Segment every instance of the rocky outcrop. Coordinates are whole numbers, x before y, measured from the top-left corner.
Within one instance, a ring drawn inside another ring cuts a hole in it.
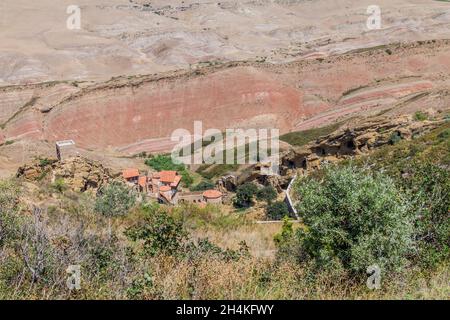
[[[395,143],[403,139],[409,140],[416,136],[424,133],[438,126],[444,120],[428,121],[414,121],[411,116],[401,116],[395,119],[385,117],[376,117],[366,120],[352,121],[356,124],[345,125],[329,135],[322,137],[307,145],[300,147],[293,147],[286,151],[281,153],[280,175],[266,175],[262,173],[263,164],[255,164],[252,169],[238,178],[238,184],[248,182],[252,182],[265,186],[271,185],[280,193],[287,188],[294,177],[319,169],[323,164],[337,162],[355,156],[361,155],[381,146]]]
[[[105,184],[116,176],[108,169],[103,167],[99,162],[81,157],[74,157],[61,161],[54,159],[38,159],[34,162],[20,167],[17,173],[17,177],[22,177],[27,180],[36,182],[44,180],[48,180],[53,183],[61,179],[65,187],[76,192],[83,192],[89,190],[96,190]]]
[[[434,128],[442,122],[440,121],[414,121],[411,116],[402,116],[395,119],[384,117],[377,117],[355,124],[345,125],[331,134],[320,138],[314,142],[300,148],[294,148],[282,155],[282,173],[292,175],[292,169],[311,170],[320,168],[321,164],[326,163],[335,162],[346,158],[363,154],[383,145],[395,143],[402,139],[410,140],[417,135],[421,134]]]
[[[216,186],[218,190],[224,193],[229,192],[227,191],[232,192],[236,191],[237,186],[238,182],[237,181],[237,177],[233,175],[222,176],[216,183]]]

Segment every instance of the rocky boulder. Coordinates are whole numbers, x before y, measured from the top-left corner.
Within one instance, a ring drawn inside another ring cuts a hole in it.
[[[30,181],[39,181],[46,179],[53,183],[58,180],[62,180],[65,186],[71,190],[77,192],[83,192],[89,190],[96,190],[113,178],[112,172],[107,168],[103,167],[101,163],[82,157],[78,156],[59,161],[56,159],[37,159],[33,163],[24,165],[18,169],[17,176],[22,177]]]

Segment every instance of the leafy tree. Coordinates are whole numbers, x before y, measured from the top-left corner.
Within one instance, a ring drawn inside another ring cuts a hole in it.
[[[130,209],[134,206],[136,201],[135,197],[128,187],[122,183],[118,182],[113,182],[99,190],[95,205],[95,210],[100,213],[106,216],[116,216],[123,215],[127,214]]]
[[[303,250],[299,255],[303,259],[313,260],[318,268],[344,268],[354,273],[365,273],[367,267],[375,264],[379,266],[383,272],[401,269],[406,263],[406,257],[413,249],[413,224],[410,213],[410,206],[405,196],[396,186],[391,178],[382,174],[373,174],[367,170],[355,167],[351,164],[344,167],[330,166],[325,169],[320,182],[310,176],[296,185],[295,190],[300,198],[298,209],[302,215],[306,229],[299,229],[297,235]]]
[[[182,221],[171,216],[162,208],[158,207],[147,207],[141,209],[144,215],[143,219],[139,221],[134,225],[128,228],[125,233],[127,237],[133,241],[143,240],[144,244],[144,249],[149,255],[153,256],[161,252],[171,255],[176,254],[181,247],[186,237],[186,232],[184,231]]]
[[[239,186],[236,191],[236,196],[234,202],[235,206],[241,208],[249,207],[253,205],[253,201],[254,197],[258,190],[256,185],[252,183],[246,183]]]
[[[278,194],[277,193],[276,189],[272,186],[269,185],[264,187],[257,192],[257,199],[262,201],[266,201],[269,205],[270,204],[276,199]]]
[[[286,203],[282,201],[278,201],[268,205],[267,209],[267,213],[266,213],[269,218],[275,220],[279,220],[285,217],[285,216],[289,216],[289,211],[288,207]]]

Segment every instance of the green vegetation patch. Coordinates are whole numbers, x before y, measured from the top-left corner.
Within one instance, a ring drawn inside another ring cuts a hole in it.
[[[167,170],[172,171],[177,171],[182,177],[182,183],[187,187],[191,186],[194,181],[194,179],[184,164],[177,164],[173,162],[170,155],[157,155],[153,157],[146,160],[145,164],[157,171],[163,171]]]
[[[310,142],[314,141],[323,136],[330,134],[339,128],[342,124],[342,122],[332,124],[324,127],[311,129],[308,130],[289,133],[281,136],[279,139],[290,144],[294,146],[302,146],[307,144]]]

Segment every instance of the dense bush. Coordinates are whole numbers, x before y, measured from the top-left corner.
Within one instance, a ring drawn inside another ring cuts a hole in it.
[[[63,193],[66,189],[67,191],[67,185],[65,183],[64,179],[60,178],[59,178],[55,180],[55,181],[51,186],[54,190],[60,193]]]
[[[289,216],[289,211],[288,207],[286,203],[282,201],[278,201],[268,205],[266,215],[267,213],[268,218],[275,220],[280,220],[286,216]]]
[[[401,135],[397,132],[393,132],[390,137],[389,139],[389,143],[392,145],[394,145],[398,143],[398,142],[402,140]]]
[[[186,238],[186,232],[184,231],[182,221],[171,216],[162,208],[157,207],[145,207],[141,208],[143,216],[138,222],[127,229],[125,233],[130,240],[135,241],[141,240],[144,244],[144,251],[151,256],[161,253],[172,255],[177,253]]]
[[[236,195],[234,201],[235,206],[239,208],[244,208],[252,206],[254,202],[254,198],[258,190],[257,186],[255,184],[251,183],[246,183],[239,186],[236,191]]]
[[[238,245],[240,246],[239,250],[223,249],[213,243],[207,238],[203,238],[195,242],[188,242],[183,249],[184,253],[183,258],[191,261],[194,259],[199,259],[203,258],[210,259],[216,259],[226,261],[236,261],[241,258],[249,256],[248,247],[245,242],[242,242]]]
[[[389,177],[381,174],[373,174],[369,171],[349,165],[345,167],[331,166],[325,169],[321,181],[310,178],[304,179],[296,185],[296,191],[300,200],[297,208],[302,216],[307,230],[299,229],[298,235],[302,248],[301,258],[310,259],[314,261],[319,268],[343,268],[355,273],[365,273],[368,266],[375,264],[379,266],[384,272],[400,270],[406,263],[406,257],[414,249],[412,217],[409,213],[411,208],[404,196]]]
[[[269,204],[276,199],[278,194],[277,193],[276,189],[272,186],[269,185],[262,188],[257,192],[257,199],[262,201],[266,201]]]
[[[171,156],[165,155],[157,155],[153,157],[146,160],[145,163],[157,171],[169,170],[178,171],[183,171],[185,168],[184,164],[175,164],[172,160]]]
[[[186,169],[180,172],[180,173],[182,177],[181,181],[184,186],[189,188],[192,184],[194,181],[194,180],[190,173]]]
[[[428,119],[428,115],[425,113],[421,111],[416,111],[418,112],[415,112],[414,116],[414,120],[419,121],[424,121]]]
[[[0,248],[7,242],[11,239],[16,238],[18,231],[19,217],[15,214],[17,211],[18,198],[19,194],[19,189],[15,183],[8,181],[0,181]]]
[[[415,220],[415,233],[419,248],[418,257],[421,261],[428,265],[434,265],[438,262],[448,258],[450,254],[450,175],[448,170],[436,165],[429,163],[415,163],[405,170],[407,171],[404,179],[402,179],[403,186],[410,195],[413,205],[413,212]]]
[[[127,186],[122,183],[114,182],[105,186],[99,190],[97,199],[95,205],[95,210],[100,213],[106,216],[116,216],[123,215],[127,214],[130,209],[134,206],[136,200],[135,196],[132,192]]]

